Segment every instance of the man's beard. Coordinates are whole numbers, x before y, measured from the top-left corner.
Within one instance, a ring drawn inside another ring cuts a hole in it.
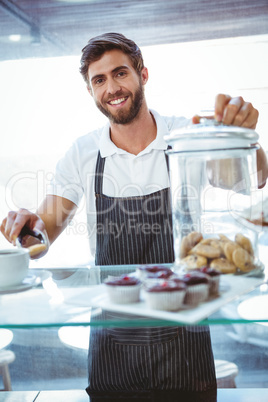
[[[129,110],[119,110],[117,114],[115,115],[111,113],[108,109],[103,107],[101,103],[97,101],[95,101],[96,105],[101,112],[110,120],[110,122],[117,124],[122,124],[122,125],[131,123],[136,117],[141,109],[142,103],[144,99],[144,95],[143,88],[141,82],[137,90],[134,94],[134,96],[133,101]],[[122,97],[125,95],[118,93],[117,95],[118,97]]]

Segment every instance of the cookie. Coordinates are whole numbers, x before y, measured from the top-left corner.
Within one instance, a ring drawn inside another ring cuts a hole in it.
[[[207,245],[211,245],[211,242],[216,239],[213,238],[205,238],[201,240],[200,243],[200,244]]]
[[[223,243],[220,239],[212,237],[210,238],[206,238],[201,241],[200,242],[199,244],[205,245],[209,245],[214,247],[218,249],[222,255],[223,253]]]
[[[224,253],[224,254],[229,261],[232,262],[233,262],[233,258],[232,256],[235,249],[239,248],[239,245],[237,243],[230,241],[226,242],[225,242],[223,247]]]
[[[231,241],[230,240],[227,236],[223,234],[219,234],[220,241],[225,242]]]
[[[203,239],[203,237],[201,233],[194,231],[190,233],[182,239],[180,249],[180,258],[182,258],[186,257],[190,250]]]
[[[239,233],[240,234],[236,234],[235,239],[236,243],[238,244],[244,249],[252,256],[254,255],[253,247],[252,246],[251,242],[248,238],[243,235]]]
[[[190,251],[189,242],[187,238],[187,236],[183,237],[181,242],[180,249],[180,258],[182,258],[186,257],[189,251]]]
[[[210,244],[213,247],[217,248],[220,253],[220,256],[223,256],[224,254],[224,249],[223,249],[225,242],[221,241],[217,239],[213,239]]]
[[[231,262],[225,258],[221,257],[213,260],[210,265],[210,267],[219,271],[224,274],[232,274],[236,272],[236,266]]]
[[[194,246],[202,240],[203,238],[202,234],[199,232],[194,231],[192,232],[187,236],[189,240],[189,242],[192,246],[192,247]]]
[[[233,253],[232,255],[233,261],[237,268],[244,272],[248,272],[254,269],[254,261],[252,255],[249,254],[246,250],[241,247],[238,247]]]
[[[182,259],[181,262],[185,264],[188,270],[189,269],[193,269],[200,268],[207,265],[207,258],[203,257],[204,256],[192,255],[188,255],[188,256]]]
[[[208,244],[204,244],[198,243],[190,252],[190,254],[196,254],[210,259],[219,258],[221,255],[221,251],[220,249]]]

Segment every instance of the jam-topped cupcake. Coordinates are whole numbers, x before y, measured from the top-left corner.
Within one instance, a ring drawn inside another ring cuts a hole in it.
[[[160,280],[154,283],[150,281],[146,282],[144,287],[146,298],[146,302],[149,307],[153,309],[163,310],[168,311],[176,311],[180,309],[182,305],[185,296],[186,290],[186,286],[183,281],[164,280]]]
[[[114,279],[108,279],[104,281],[110,300],[114,303],[118,304],[133,303],[138,302],[140,298],[141,281],[138,278],[126,275],[123,275],[119,277]]]
[[[181,278],[187,287],[186,295],[185,296],[184,303],[188,305],[195,306],[202,302],[207,301],[209,294],[209,276],[201,272],[195,271],[190,271],[182,276]]]
[[[146,266],[145,264],[145,266],[141,266],[137,268],[137,276],[143,280],[150,276],[151,278],[154,277],[157,279],[168,279],[172,274],[173,276],[173,272],[170,268],[159,265]]]
[[[156,279],[161,279],[166,280],[170,278],[173,274],[173,272],[171,270],[167,271],[167,270],[165,271],[161,270],[161,271],[153,273],[148,273],[146,277],[146,280],[151,279],[158,280]]]
[[[201,272],[209,276],[210,280],[209,285],[209,292],[211,296],[214,296],[219,294],[219,287],[221,272],[220,272],[217,270],[208,266],[201,268],[200,271]]]

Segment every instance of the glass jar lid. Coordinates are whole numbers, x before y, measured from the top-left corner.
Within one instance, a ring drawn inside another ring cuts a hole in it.
[[[167,143],[172,146],[173,151],[184,152],[218,150],[244,148],[250,148],[255,145],[258,140],[259,136],[254,130],[236,126],[231,126],[216,122],[216,120],[202,119],[200,124],[194,124],[178,129],[173,130],[170,134],[164,137]]]

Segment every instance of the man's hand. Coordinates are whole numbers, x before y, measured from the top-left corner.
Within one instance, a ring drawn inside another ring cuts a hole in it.
[[[0,230],[6,239],[11,243],[15,245],[16,240],[20,233],[22,229],[25,225],[33,230],[37,230],[43,232],[45,231],[45,225],[41,218],[37,215],[25,209],[21,209],[17,212],[13,211],[10,211],[7,217],[3,220],[1,225]]]
[[[46,238],[48,246],[51,245],[66,227],[74,215],[78,207],[71,201],[62,197],[52,195],[48,195],[43,201],[35,214],[25,209],[21,209],[17,212],[13,211],[9,212],[7,217],[1,223],[0,230],[8,241],[15,245],[17,237],[18,237],[23,227],[26,226],[32,230],[41,231]],[[32,257],[30,258],[38,258],[44,255],[48,251],[48,247],[45,251]]]
[[[232,98],[228,95],[220,94],[216,96],[215,105],[215,116],[216,120],[223,123],[227,125],[233,125],[251,129],[255,129],[257,124],[259,114],[258,110],[254,108],[252,104],[244,101],[243,97],[238,97]],[[263,149],[261,147],[257,151],[257,161],[258,183],[258,187],[262,188],[265,186],[268,173],[268,165],[266,155]]]
[[[241,96],[232,98],[231,96],[222,94],[217,94],[215,101],[215,105],[214,116],[210,115],[204,117],[211,119],[215,118],[218,122],[222,122],[223,124],[230,125],[239,126],[251,129],[255,129],[257,124],[259,114],[258,110],[254,108],[250,102],[245,102]],[[200,123],[201,116],[195,115],[192,119],[193,124],[197,124]]]
[[[255,129],[257,124],[259,114],[258,110],[254,108],[250,102],[245,102],[241,96],[232,98],[228,95],[220,94],[216,96],[215,105],[215,118],[217,121],[227,125],[232,125],[239,126],[252,129]]]

